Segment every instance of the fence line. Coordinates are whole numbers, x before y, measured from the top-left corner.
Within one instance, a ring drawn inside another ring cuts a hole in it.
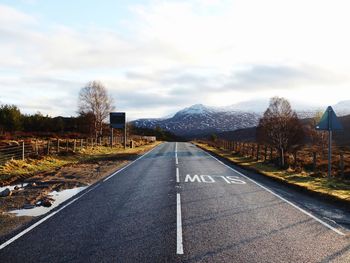
[[[54,154],[58,154],[64,152],[74,152],[86,148],[101,146],[111,147],[120,146],[124,143],[124,137],[114,136],[112,146],[111,143],[111,137],[106,137],[100,138],[96,140],[95,138],[79,139],[49,139],[47,140],[35,139],[19,141],[1,142],[0,147],[0,166],[10,160],[23,160],[28,157],[33,156],[47,155]],[[128,145],[132,147],[135,145],[153,142],[156,141],[156,137],[152,136],[137,136],[133,135],[128,137]],[[129,142],[133,141],[133,143]]]
[[[217,139],[215,142],[211,141],[202,141],[205,143],[213,147],[220,148],[246,157],[255,159],[257,161],[261,161],[269,163],[279,164],[279,151],[275,148],[268,145],[260,144],[255,142],[231,141],[221,139]],[[292,168],[299,170],[307,170],[316,173],[326,173],[327,170],[328,154],[321,150],[314,147],[304,147],[299,149],[296,149],[286,154],[287,165]],[[334,171],[334,175],[345,177],[350,179],[350,152],[339,148],[335,147],[332,156],[332,166]]]

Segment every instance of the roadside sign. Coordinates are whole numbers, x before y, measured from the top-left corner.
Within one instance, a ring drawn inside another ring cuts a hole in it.
[[[113,129],[123,129],[124,131],[124,148],[126,148],[127,135],[126,128],[126,113],[124,112],[111,112],[110,115],[110,119],[111,137],[111,147],[113,147]]]
[[[321,130],[328,131],[329,135],[328,144],[328,177],[330,180],[331,176],[332,156],[332,131],[337,130],[343,130],[343,128],[341,124],[332,107],[328,106],[327,110],[326,110],[321,119],[319,123],[315,128],[317,129],[315,130]]]
[[[111,112],[110,115],[110,124],[111,128],[122,129],[126,128],[125,127],[126,119],[126,113],[124,112]]]
[[[316,130],[325,130],[329,131],[338,130],[342,130],[343,128],[341,123],[340,122],[333,109],[331,106],[329,106],[323,115],[319,123],[316,127]]]

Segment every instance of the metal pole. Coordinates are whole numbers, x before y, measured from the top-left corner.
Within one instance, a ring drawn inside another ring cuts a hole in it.
[[[328,122],[329,138],[329,143],[328,160],[328,179],[332,178],[331,177],[331,168],[332,162],[331,164],[332,158],[332,122],[331,118],[332,116],[330,108],[328,111]]]
[[[328,160],[328,177],[330,180],[331,176],[331,172],[332,160],[332,132],[333,131],[329,130],[329,145]]]
[[[125,123],[124,130],[124,149],[126,149],[127,136],[126,138],[127,135],[126,126],[126,125]]]
[[[110,145],[112,149],[113,146],[113,128],[111,128],[111,136]]]

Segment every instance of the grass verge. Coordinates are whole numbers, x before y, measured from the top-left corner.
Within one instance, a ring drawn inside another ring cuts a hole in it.
[[[203,143],[195,142],[196,145],[201,148],[224,158],[241,167],[258,173],[281,182],[294,186],[300,189],[326,197],[332,200],[350,202],[350,183],[336,178],[329,179],[325,177],[316,176],[309,172],[304,171],[300,172],[297,172],[291,169],[283,170],[275,167],[260,160],[258,161],[249,157],[245,157],[227,150],[216,148]]]
[[[115,148],[100,146],[92,148],[86,148],[76,151],[78,152],[65,153],[61,155],[56,155],[44,156],[37,158],[28,158],[24,160],[13,160],[9,161],[2,166],[0,166],[0,185],[7,185],[35,175],[39,173],[51,172],[64,166],[70,164],[74,164],[88,162],[96,162],[114,159],[119,156],[131,156],[140,154],[158,145],[160,142],[141,146],[134,148],[127,148],[127,149],[115,147]]]

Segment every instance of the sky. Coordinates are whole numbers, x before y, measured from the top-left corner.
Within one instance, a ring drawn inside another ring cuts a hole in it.
[[[208,0],[163,1],[127,0],[0,0],[0,103],[17,105],[25,114],[39,112],[53,116],[77,116],[78,92],[89,81],[98,80],[103,83],[113,98],[117,111],[126,111],[129,119],[166,116],[190,105],[200,103],[212,106],[224,106],[244,101],[266,99],[275,96],[282,96],[294,102],[315,106],[335,104],[339,101],[350,99],[350,36],[349,32],[350,18],[350,2],[346,0],[235,0],[230,1]]]

